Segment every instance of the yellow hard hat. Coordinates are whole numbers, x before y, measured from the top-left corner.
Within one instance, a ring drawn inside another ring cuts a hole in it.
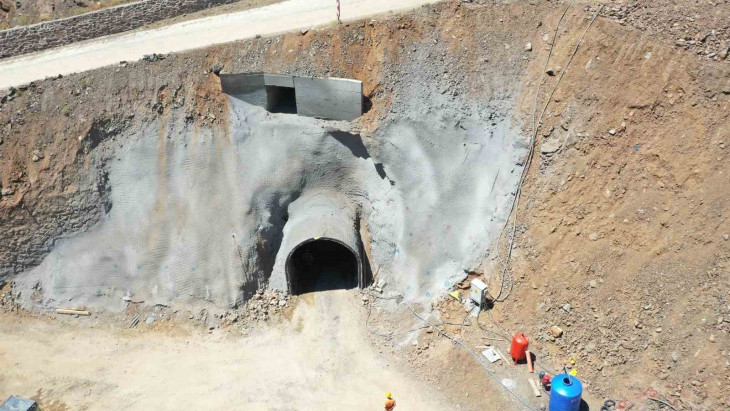
[[[386,393],[386,398],[390,399],[392,396],[391,392],[389,391],[387,392]]]

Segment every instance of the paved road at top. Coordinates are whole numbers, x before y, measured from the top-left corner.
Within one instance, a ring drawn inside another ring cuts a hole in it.
[[[10,86],[15,86],[58,75],[84,71],[125,61],[134,61],[146,54],[176,52],[253,37],[258,34],[269,35],[327,24],[336,20],[336,0],[290,0],[264,7],[188,21],[157,29],[109,36],[31,54],[0,60],[0,89]],[[353,20],[376,14],[411,9],[433,1],[423,0],[342,0],[342,20]]]

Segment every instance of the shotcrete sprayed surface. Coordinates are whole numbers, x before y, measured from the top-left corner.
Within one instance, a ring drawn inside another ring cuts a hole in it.
[[[179,118],[153,125],[120,137],[108,170],[112,208],[108,215],[90,231],[57,245],[40,266],[20,276],[18,282],[28,288],[39,282],[44,292],[44,302],[57,307],[65,302],[122,310],[124,294],[153,303],[204,300],[221,305],[236,305],[263,287],[287,290],[280,249],[287,220],[307,219],[307,207],[295,207],[298,200],[316,195],[342,197],[354,214],[365,220],[370,234],[373,272],[408,298],[429,300],[442,294],[469,271],[477,269],[504,222],[519,177],[518,160],[526,151],[506,112],[493,113],[491,123],[468,119],[455,123],[449,115],[394,120],[380,130],[377,138],[365,144],[357,134],[348,133],[349,124],[281,114],[270,114],[231,97],[229,133],[201,130]]]

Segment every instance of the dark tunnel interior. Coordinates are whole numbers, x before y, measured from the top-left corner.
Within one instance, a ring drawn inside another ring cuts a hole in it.
[[[358,266],[356,255],[350,248],[334,240],[321,238],[303,243],[298,246],[292,251],[287,260],[286,267],[287,276],[289,280],[292,294],[304,294],[312,292],[340,289],[349,289],[357,286]]]
[[[266,85],[267,103],[267,109],[269,112],[276,113],[297,114],[296,95],[294,87],[267,86]]]

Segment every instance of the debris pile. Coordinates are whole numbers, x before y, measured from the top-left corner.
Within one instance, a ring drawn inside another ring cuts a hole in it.
[[[141,61],[152,62],[160,61],[165,59],[165,55],[156,53],[152,53],[154,54],[149,54],[145,55],[140,59]]]
[[[728,13],[728,8],[721,9],[720,2],[715,7],[718,11],[707,13],[707,8],[712,8],[712,4],[690,4],[690,2],[682,2],[682,8],[678,10],[677,1],[665,0],[651,2],[635,1],[625,4],[618,3],[604,8],[600,16],[616,21],[620,24],[636,27],[658,37],[665,37],[676,46],[692,52],[697,55],[717,61],[726,60],[730,49],[730,30],[725,23],[728,16],[721,13]],[[592,11],[597,8],[587,6],[585,10]]]
[[[128,328],[134,328],[143,323],[149,326],[156,326],[167,321],[179,322],[192,321],[199,325],[205,326],[210,331],[220,328],[225,329],[233,327],[240,327],[245,328],[258,323],[267,322],[279,317],[285,309],[292,307],[292,297],[276,290],[260,290],[244,304],[232,309],[220,312],[212,308],[202,308],[195,314],[185,310],[174,309],[165,305],[159,304],[152,306],[143,306],[142,302],[128,301],[128,307],[125,320]]]
[[[11,312],[19,310],[19,306],[16,300],[18,296],[14,293],[13,288],[13,282],[5,282],[0,279],[0,308],[4,311]]]
[[[275,290],[258,290],[256,294],[243,305],[236,310],[227,311],[219,316],[221,326],[229,326],[235,323],[249,324],[268,321],[273,317],[281,314],[284,309],[290,305],[290,296]]]

